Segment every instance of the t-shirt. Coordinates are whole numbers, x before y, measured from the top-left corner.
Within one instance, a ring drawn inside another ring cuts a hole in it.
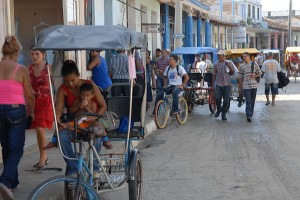
[[[264,73],[264,77],[265,81],[266,84],[277,83],[279,82],[277,76],[277,72],[280,72],[281,70],[281,69],[278,62],[277,61],[273,59],[269,59],[264,62],[261,69]]]
[[[107,66],[105,59],[101,56],[99,56],[100,58],[100,64],[96,66],[92,69],[92,78],[95,84],[105,90],[112,85],[112,82],[109,76]]]
[[[184,68],[180,65],[178,67],[178,73],[177,71],[177,67],[173,68],[173,69],[169,67],[171,66],[166,67],[165,71],[164,72],[164,76],[167,76],[169,85],[182,85],[182,76],[187,73],[186,72]],[[180,76],[178,74],[179,72]],[[169,70],[167,69],[170,68]]]

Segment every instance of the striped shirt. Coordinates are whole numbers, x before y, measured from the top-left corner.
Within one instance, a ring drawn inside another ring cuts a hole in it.
[[[128,58],[124,53],[120,53],[111,58],[111,64],[109,70],[110,71],[112,75],[112,79],[129,79],[128,62]]]
[[[221,62],[218,61],[214,63],[213,68],[213,75],[217,77],[215,77],[216,83],[216,85],[221,86],[230,86],[231,84],[231,76],[229,74],[229,68],[231,68],[231,71],[234,71],[234,68],[232,63],[233,62],[225,60],[227,61]]]
[[[242,78],[243,82],[242,83],[242,88],[245,89],[253,89],[257,88],[257,82],[255,78],[251,78],[252,71],[251,70],[251,62],[247,63],[242,63],[240,67],[241,68],[239,73],[241,78]],[[262,73],[262,72],[259,67],[257,63],[254,64],[254,69],[253,71],[257,74],[261,75]]]
[[[156,67],[156,75],[159,77],[163,77],[163,74],[166,68],[166,67],[170,65],[169,61],[169,57],[168,56],[164,58],[162,58],[162,57],[157,60]]]

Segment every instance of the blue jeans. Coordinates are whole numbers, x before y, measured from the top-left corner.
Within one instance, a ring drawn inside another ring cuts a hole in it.
[[[182,90],[182,89],[177,87],[173,85],[174,86],[172,86],[166,90],[166,93],[167,95],[172,94],[173,100],[172,104],[172,108],[173,112],[177,112],[179,111],[178,107],[179,101],[179,94]],[[157,94],[156,100],[157,99],[158,99],[157,101],[163,98],[163,96],[164,90],[163,90],[161,91]]]
[[[228,110],[229,103],[230,89],[231,86],[219,86],[217,85],[215,90],[216,94],[216,100],[217,112],[222,112],[222,115],[225,116]],[[223,104],[221,108],[222,100],[223,98]]]
[[[146,68],[147,80],[147,102],[152,102],[152,96],[151,81],[151,76],[150,72],[149,67]]]
[[[2,148],[2,152],[3,162],[4,166],[3,171],[0,177],[0,183],[2,183],[9,188],[13,189],[17,187],[19,183],[18,176],[18,167],[20,160],[23,155],[24,150],[23,150],[25,142],[26,117],[26,111],[24,105],[0,105],[0,140]]]
[[[256,96],[257,91],[256,87],[255,89],[243,89],[243,93],[246,101],[246,107],[245,112],[246,110],[246,115],[247,119],[251,119],[252,118],[254,109]]]
[[[163,94],[164,90],[163,89],[164,84],[163,81],[163,77],[157,77],[156,82],[157,91],[156,89],[157,95],[155,101],[155,106],[156,104],[162,97],[159,98],[158,96],[159,94]]]
[[[60,144],[64,155],[70,158],[76,158],[72,145],[72,142],[75,138],[75,134],[74,132],[67,129],[64,129],[59,131]],[[77,160],[71,160],[64,157],[67,167],[66,170],[66,175],[70,174],[75,173],[78,171],[77,162]],[[96,149],[97,152],[100,152],[101,148],[101,138],[96,138],[95,141],[94,145]],[[98,166],[97,162],[94,161],[94,170],[99,170],[99,166]]]

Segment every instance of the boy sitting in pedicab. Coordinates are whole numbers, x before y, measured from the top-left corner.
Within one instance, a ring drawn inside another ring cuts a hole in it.
[[[85,83],[80,86],[80,99],[75,100],[74,104],[73,105],[70,109],[70,113],[74,113],[76,115],[83,113],[89,112],[90,113],[96,113],[97,111],[97,107],[96,103],[92,100],[94,96],[94,89],[92,84],[88,83]],[[83,117],[79,119],[77,123],[80,128],[89,128],[94,131],[96,137],[102,137],[103,142],[103,146],[107,149],[111,149],[113,148],[106,134],[106,132],[104,128],[101,123],[92,117],[91,118],[82,116]],[[69,122],[69,125],[74,128],[74,122]]]
[[[73,114],[77,115],[84,112],[96,113],[98,108],[97,107],[96,103],[92,100],[94,96],[94,90],[92,84],[88,83],[85,83],[80,86],[80,99],[75,100],[74,104],[73,105],[70,109],[70,113],[75,113]],[[90,127],[94,131],[96,131],[95,135],[98,137],[102,137],[103,145],[106,149],[111,149],[113,148],[111,142],[110,142],[105,130],[101,123],[96,120],[89,120],[89,118],[84,117],[77,121],[79,127],[82,128],[86,128]],[[52,138],[52,139],[44,149],[50,149],[56,147],[57,147],[57,136],[55,131],[52,137]],[[70,121],[72,122],[67,122],[67,127],[74,129],[74,121]]]

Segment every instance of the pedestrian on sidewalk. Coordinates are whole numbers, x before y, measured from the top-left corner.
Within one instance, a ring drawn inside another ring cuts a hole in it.
[[[245,62],[241,64],[240,76],[239,83],[239,91],[242,91],[246,101],[246,108],[245,110],[248,123],[249,122],[251,122],[254,110],[255,103],[257,90],[257,83],[256,78],[261,76],[262,73],[258,65],[258,64],[253,61],[251,61],[250,55],[248,52],[244,52],[242,55],[244,61]],[[253,65],[253,69],[252,71],[252,66],[250,65]]]
[[[213,71],[212,75],[213,75],[212,79],[212,83],[216,82],[215,93],[216,91],[216,101],[217,111],[215,114],[215,119],[216,117],[217,119],[222,111],[222,120],[227,120],[226,114],[228,110],[231,84],[231,75],[233,75],[235,70],[232,62],[230,61],[225,60],[225,51],[221,50],[217,53],[218,57],[218,61],[215,62],[213,66]],[[223,98],[223,104],[221,108],[222,100]]]
[[[28,67],[31,83],[35,98],[35,111],[34,109],[35,118],[32,122],[31,128],[36,130],[36,136],[40,154],[39,159],[37,163],[32,166],[35,168],[40,169],[44,169],[49,162],[47,152],[44,148],[47,144],[46,137],[46,133],[45,129],[52,129],[54,118],[52,104],[50,88],[51,81],[49,80],[48,73],[48,68],[50,73],[51,67],[45,59],[45,52],[41,50],[35,50],[31,48],[31,54],[30,52],[31,59],[33,64],[29,65]]]
[[[277,77],[277,73],[283,70],[280,67],[278,62],[274,59],[273,58],[273,54],[274,53],[270,52],[268,54],[268,60],[266,60],[263,64],[261,69],[263,73],[263,76],[265,80],[265,93],[267,101],[265,105],[269,105],[270,103],[269,94],[271,88],[272,99],[272,103],[271,105],[275,106],[275,100],[276,96],[278,93],[278,83],[279,81]]]
[[[26,118],[26,112],[25,101],[28,105],[29,110],[28,113],[34,120],[34,97],[28,72],[26,67],[17,63],[21,47],[19,42],[15,36],[6,36],[2,49],[3,58],[0,62],[0,107],[1,111],[0,116],[0,140],[2,148],[2,155],[4,167],[3,166],[3,171],[0,177],[0,192],[2,193],[3,199],[8,200],[15,199],[12,190],[14,189],[19,185],[18,172],[18,167],[21,157],[23,156],[25,140]]]

